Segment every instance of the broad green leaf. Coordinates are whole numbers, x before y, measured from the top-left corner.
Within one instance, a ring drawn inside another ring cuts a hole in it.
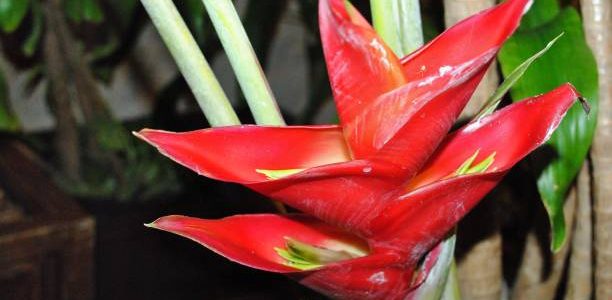
[[[30,0],[0,0],[0,25],[3,31],[8,33],[12,32],[18,28],[28,11],[30,4]]]
[[[479,119],[494,112],[497,107],[501,101],[503,97],[510,89],[524,74],[532,63],[546,53],[564,33],[561,33],[551,41],[541,50],[526,60],[517,67],[509,74],[508,74],[503,82],[489,98],[483,108],[476,117],[476,119]]]
[[[521,29],[530,29],[535,28],[553,20],[560,12],[561,10],[558,0],[533,0],[533,3],[530,9],[526,15],[524,15],[521,21]]]
[[[514,35],[501,50],[499,57],[502,73],[506,76],[532,54],[546,45],[549,41],[562,32],[566,33],[547,54],[535,62],[510,91],[514,102],[525,98],[546,92],[566,82],[571,82],[590,104],[592,111],[588,116],[579,104],[573,105],[556,131],[551,137],[547,145],[554,153],[544,165],[537,182],[539,192],[549,216],[552,229],[551,248],[555,251],[559,250],[565,241],[566,231],[563,213],[563,205],[566,195],[586,156],[591,143],[596,123],[598,100],[598,87],[596,63],[590,50],[586,44],[579,15],[574,8],[566,8],[548,22],[539,23],[549,17],[542,7],[553,2],[538,0],[540,6],[532,8],[529,14],[534,22],[542,25],[531,28],[525,28]]]

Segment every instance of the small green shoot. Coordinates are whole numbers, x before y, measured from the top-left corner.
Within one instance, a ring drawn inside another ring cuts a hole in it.
[[[474,166],[473,164],[480,151],[478,150],[464,162],[460,165],[458,169],[454,172],[454,176],[468,175],[482,173],[486,172],[494,162],[496,153],[495,151],[486,158]]]

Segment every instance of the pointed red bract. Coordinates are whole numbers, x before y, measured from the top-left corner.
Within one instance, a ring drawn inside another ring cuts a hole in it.
[[[299,272],[298,269],[288,266],[283,258],[273,248],[285,248],[287,237],[319,247],[333,247],[333,243],[345,243],[361,249],[367,251],[367,244],[349,234],[307,215],[282,215],[265,214],[253,215],[238,215],[218,220],[208,220],[177,215],[164,217],[157,220],[147,225],[153,228],[171,232],[192,240],[233,261],[255,268],[268,271],[284,273]]]
[[[340,130],[334,126],[304,127],[277,127],[237,126],[201,130],[183,133],[176,133],[145,129],[135,135],[153,145],[163,154],[200,174],[216,179],[239,183],[336,226],[365,235],[365,226],[383,206],[382,196],[403,182],[400,170],[389,164],[361,160],[341,162],[348,159]],[[298,169],[307,168],[296,174],[273,180],[258,172],[257,169]],[[263,141],[269,141],[262,147]]]
[[[482,119],[473,121],[455,132],[447,136],[445,140],[436,151],[416,178],[411,181],[408,188],[413,189],[434,182],[450,175],[468,158],[478,151],[479,153],[474,162],[480,161],[495,152],[495,160],[488,170],[507,170],[519,160],[546,141],[558,126],[567,111],[579,96],[574,87],[569,84],[565,84],[545,94],[527,99],[508,106]]]
[[[179,235],[192,240],[235,262],[261,270],[288,274],[305,285],[331,296],[344,299],[400,299],[407,294],[413,284],[412,279],[413,266],[403,263],[402,257],[394,253],[382,251],[363,257],[332,263],[313,270],[302,271],[287,265],[285,261],[273,248],[284,248],[287,237],[315,246],[334,249],[339,242],[367,251],[368,247],[364,241],[306,215],[264,215],[239,215],[217,220],[208,220],[182,216],[169,216],[158,219],[147,226]],[[426,268],[431,268],[436,257]]]
[[[473,93],[500,46],[516,28],[528,0],[512,0],[475,16],[453,27],[412,55],[403,60],[403,76],[398,74],[396,61],[392,51],[379,39],[371,39],[374,31],[352,7],[341,0],[325,0],[320,2],[321,34],[338,111],[345,136],[354,157],[389,162],[403,169],[406,177],[413,176],[431,154],[453,124]],[[348,51],[356,61],[336,58]],[[351,89],[350,85],[359,85],[361,89]],[[401,77],[405,80],[403,85],[396,79]],[[431,116],[435,116],[436,121],[432,123]],[[377,51],[372,50],[372,45],[376,45]],[[401,149],[403,155],[397,155]],[[461,51],[464,47],[470,50]],[[475,34],[475,30],[483,31]]]
[[[407,81],[418,81],[430,77],[436,77],[481,56],[485,53],[496,52],[504,42],[518,27],[521,17],[531,4],[532,0],[507,0],[501,4],[474,15],[454,25],[430,42],[401,60]]]
[[[245,125],[206,129],[182,133],[145,129],[135,134],[154,146],[162,153],[170,158],[202,175],[218,180],[236,182],[244,184],[267,181],[265,174],[257,172],[258,169],[276,170],[291,169],[305,169],[318,166],[348,161],[349,156],[340,128],[336,126],[268,127]]]
[[[449,136],[433,156],[421,174],[405,187],[395,201],[389,201],[388,205],[372,224],[372,238],[380,242],[372,247],[391,247],[400,251],[409,251],[411,259],[418,259],[420,247],[430,247],[443,237],[465,214],[501,180],[507,171],[524,157],[546,141],[557,127],[565,114],[579,96],[571,85],[566,84],[546,94],[518,102],[480,120],[470,123]],[[452,176],[462,163],[474,154],[476,150],[480,151],[475,161],[482,160],[491,153],[496,152],[494,163],[483,174]],[[512,137],[506,139],[499,137]]]
[[[382,40],[358,12],[343,0],[320,0],[319,5],[319,22],[322,42],[330,80],[340,120],[343,126],[350,124],[355,117],[359,115],[379,96],[400,86],[405,83],[402,67],[394,53]],[[375,150],[370,145],[361,143],[348,136],[347,141],[355,158],[364,158],[372,154]],[[349,12],[346,7],[351,7]]]

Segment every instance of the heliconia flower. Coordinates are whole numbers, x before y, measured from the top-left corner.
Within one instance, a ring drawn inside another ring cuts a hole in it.
[[[412,277],[419,261],[479,200],[497,184],[512,166],[548,139],[578,95],[571,85],[566,84],[546,94],[513,104],[491,115],[468,124],[447,136],[416,177],[395,189],[391,189],[382,208],[368,224],[368,234],[347,231],[306,215],[240,215],[218,220],[206,220],[181,216],[169,216],[158,219],[148,226],[182,235],[195,241],[233,261],[258,269],[289,274],[305,285],[335,298],[356,299],[402,299],[420,282]],[[346,201],[347,206],[355,205]]]
[[[437,258],[436,245],[477,202],[496,185],[513,165],[548,139],[578,95],[571,85],[564,85],[549,93],[519,102],[468,124],[453,133],[446,135],[479,82],[500,45],[513,32],[528,4],[528,0],[511,0],[465,20],[406,58],[399,60],[357,11],[342,0],[320,0],[321,32],[334,95],[340,118],[340,126],[292,126],[288,127],[234,126],[179,133],[145,129],[135,134],[159,149],[161,153],[204,176],[220,180],[239,183],[299,210],[305,214],[277,215],[240,215],[217,220],[206,220],[180,216],[162,217],[147,226],[178,234],[193,240],[233,261],[258,269],[287,274],[302,283],[331,297],[349,299],[404,299],[421,283]]]
[[[366,236],[370,221],[384,208],[389,191],[403,184],[417,173],[442,140],[473,93],[499,47],[517,26],[529,0],[512,0],[467,19],[451,28],[434,40],[400,62],[360,14],[343,0],[321,0],[319,9],[322,38],[341,126],[266,127],[260,126],[239,126],[208,129],[184,133],[143,130],[138,135],[175,161],[205,176],[215,179],[243,184],[265,195],[341,228]]]

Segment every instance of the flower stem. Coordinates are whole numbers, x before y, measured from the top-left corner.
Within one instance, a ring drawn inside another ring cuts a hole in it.
[[[231,0],[202,0],[210,17],[235,73],[242,90],[257,124],[264,125],[285,125],[284,121],[266,78],[246,33],[239,17]]]
[[[211,126],[219,126],[238,125],[240,122],[221,86],[215,76],[193,37],[179,13],[171,0],[141,0],[142,3],[173,57],[186,80]]]
[[[457,269],[456,264],[454,258],[451,264],[450,269],[446,281],[442,295],[441,300],[461,300],[461,295],[458,282],[457,275]]]
[[[402,57],[412,52],[423,45],[423,35],[420,12],[419,0],[371,0],[371,4],[372,16],[375,29],[383,39],[393,50],[397,56]]]

